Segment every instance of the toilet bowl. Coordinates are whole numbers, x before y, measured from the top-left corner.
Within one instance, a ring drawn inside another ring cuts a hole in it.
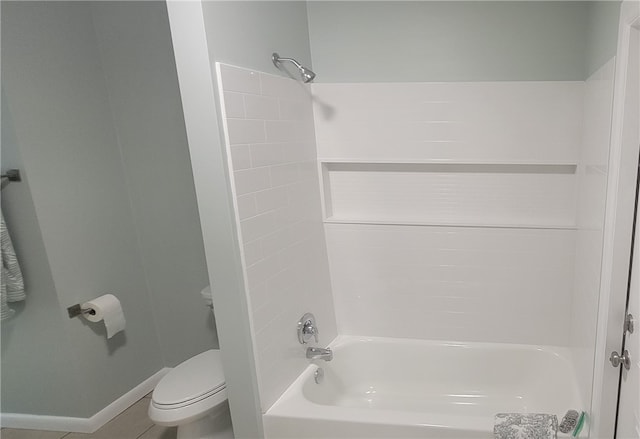
[[[177,426],[177,439],[233,439],[233,433],[227,399],[226,385],[223,373],[219,350],[208,350],[189,359],[177,366],[161,379],[153,392],[149,409],[149,416],[154,423],[164,426]]]

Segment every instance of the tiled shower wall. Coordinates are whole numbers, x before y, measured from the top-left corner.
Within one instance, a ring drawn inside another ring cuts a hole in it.
[[[329,322],[320,344],[326,344],[336,334],[321,223],[324,218],[338,331],[343,334],[573,346],[571,323],[580,321],[574,298],[574,269],[580,220],[576,218],[577,185],[586,169],[581,160],[585,87],[582,81],[485,83],[313,84],[314,124],[309,89],[293,80],[223,65],[219,69],[235,191],[249,287],[263,407],[267,409],[304,366],[303,350],[294,337],[293,324],[303,311],[315,311],[322,327]],[[321,161],[324,212],[320,212],[316,160]]]
[[[507,81],[501,82],[399,83],[313,83],[316,137],[320,160],[330,159],[403,162],[433,160],[461,162],[512,163],[576,163],[580,148],[582,117],[583,81]]]
[[[581,144],[583,81],[519,82],[318,84],[312,86],[319,159],[322,164],[327,241],[339,333],[345,334],[451,340],[560,345],[569,346],[576,234],[576,170]]]
[[[300,345],[296,336],[296,322],[306,312],[314,312],[320,332],[320,345],[327,345],[337,335],[320,203],[314,127],[309,87],[290,79],[222,64],[218,64],[219,89],[223,104],[223,117],[241,240],[253,330],[262,408],[265,412],[308,364],[304,354],[306,346]]]
[[[579,387],[583,391],[583,401],[590,401],[593,375],[593,364],[595,352],[596,325],[600,292],[600,280],[607,181],[608,177],[609,139],[611,128],[615,58],[612,58],[586,80],[584,98],[584,120],[582,134],[582,146],[577,175],[578,179],[577,200],[575,282],[571,322],[570,341]]]

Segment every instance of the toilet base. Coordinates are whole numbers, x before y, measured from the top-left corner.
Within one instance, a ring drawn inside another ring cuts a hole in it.
[[[177,431],[177,439],[234,439],[234,436],[228,404],[225,402],[224,406],[210,414],[194,421],[184,424],[178,426]]]

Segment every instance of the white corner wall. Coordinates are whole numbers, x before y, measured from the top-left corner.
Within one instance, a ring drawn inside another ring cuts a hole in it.
[[[321,213],[313,117],[309,87],[290,79],[218,63],[219,90],[223,109],[223,119],[236,212],[239,223],[239,237],[242,243],[242,256],[248,295],[262,409],[264,413],[308,364],[305,354],[306,346],[300,345],[296,336],[296,322],[306,312],[314,312],[320,332],[319,346],[327,345],[337,335]]]
[[[570,342],[579,385],[585,406],[591,401],[595,347],[600,289],[602,255],[608,168],[615,62],[615,57],[606,63],[586,80],[583,117],[582,145],[577,174],[578,182],[578,190],[577,194],[575,283],[571,309],[572,310]]]
[[[317,84],[312,85],[319,159],[322,164],[325,224],[339,333],[466,341],[485,341],[569,346],[575,243],[576,170],[581,142],[583,85],[581,81],[551,82],[525,82]]]
[[[211,53],[207,44],[203,5],[199,2],[168,1],[167,5],[184,114],[203,235],[203,240],[209,275],[212,282],[212,290],[216,320],[219,324],[219,335],[225,378],[235,437],[263,437],[263,432],[255,360],[244,276],[240,253],[240,248],[228,166],[217,102]]]

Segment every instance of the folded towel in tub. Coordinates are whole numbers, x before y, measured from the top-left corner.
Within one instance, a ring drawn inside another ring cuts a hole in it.
[[[555,415],[534,413],[530,414],[516,413],[500,413],[495,415],[494,432],[495,439],[557,439],[558,418]]]

